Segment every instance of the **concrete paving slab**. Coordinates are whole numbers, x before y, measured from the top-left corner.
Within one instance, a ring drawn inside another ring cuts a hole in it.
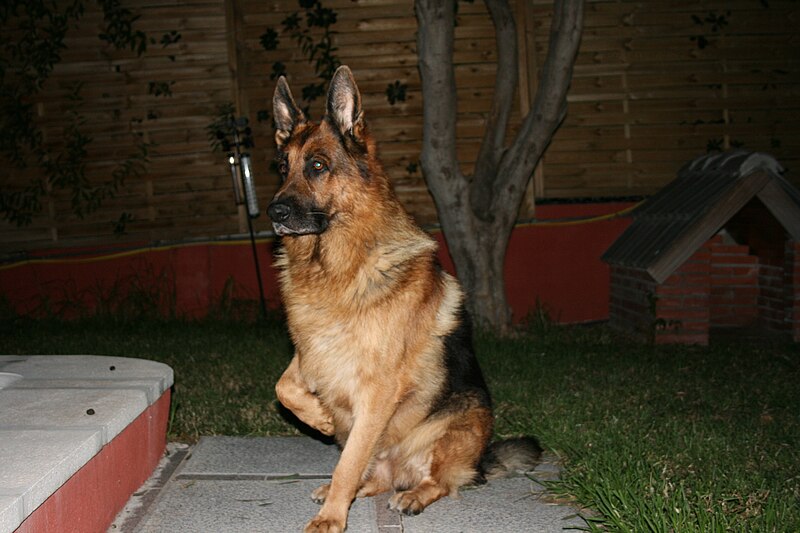
[[[257,438],[236,437],[203,437],[194,449],[181,472],[181,475],[260,475],[283,476],[295,474],[306,476],[330,476],[339,458],[339,449],[334,445],[327,445],[307,437]]]
[[[565,506],[549,504],[540,499],[543,487],[524,477],[493,480],[485,485],[467,490],[462,490],[459,498],[444,498],[434,503],[418,516],[402,516],[402,529],[404,533],[456,532],[461,533],[513,532],[561,533],[564,528],[586,526],[585,522],[576,516],[574,510]]]
[[[140,533],[173,533],[177,531],[213,531],[217,533],[258,533],[301,532],[304,526],[320,509],[310,498],[310,493],[325,480],[217,480],[179,479],[170,483],[160,499],[137,530]],[[348,532],[378,532],[375,510],[372,500],[359,500],[352,506],[348,521]]]
[[[20,389],[13,386],[0,391],[0,428],[6,431],[17,429],[55,429],[68,427],[74,429],[88,429],[101,432],[101,445],[106,444],[123,430],[134,419],[149,406],[146,395],[142,390],[122,390],[48,389],[45,394],[41,389]]]
[[[139,527],[117,529],[116,533],[149,533],[178,531],[263,532],[299,532],[320,508],[310,500],[310,492],[319,485],[326,482],[338,458],[338,449],[304,437],[243,438],[236,437],[205,437],[188,455],[169,480],[163,484],[161,492],[135,522]],[[387,533],[483,533],[556,532],[586,525],[572,507],[548,503],[542,486],[530,478],[522,476],[491,481],[480,487],[463,490],[459,499],[447,497],[435,503],[418,516],[408,517],[386,509],[389,493],[353,502],[347,531]],[[546,455],[543,462],[532,475],[532,479],[552,479],[558,475],[554,456]],[[287,479],[280,477],[292,474],[300,476]]]
[[[0,389],[6,388],[15,382],[21,380],[22,376],[18,374],[14,373],[4,372],[0,372]]]
[[[101,447],[101,432],[99,428],[91,430],[5,430],[0,428],[0,488],[4,496],[15,496],[21,499],[25,517],[29,514],[54,492],[76,471],[97,453]],[[0,522],[7,518],[0,513]]]

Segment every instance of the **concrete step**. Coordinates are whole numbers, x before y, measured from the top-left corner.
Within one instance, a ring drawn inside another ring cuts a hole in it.
[[[104,531],[136,489],[148,478],[163,454],[169,410],[169,390],[173,382],[173,370],[162,363],[130,358],[98,356],[0,356],[0,533],[27,532]]]

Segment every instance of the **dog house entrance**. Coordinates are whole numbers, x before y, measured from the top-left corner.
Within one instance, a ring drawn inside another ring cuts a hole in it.
[[[786,243],[789,237],[781,224],[758,198],[753,198],[734,216],[710,242],[709,295],[709,321],[711,341],[739,336],[769,336],[786,329],[788,325],[785,293],[786,261]]]

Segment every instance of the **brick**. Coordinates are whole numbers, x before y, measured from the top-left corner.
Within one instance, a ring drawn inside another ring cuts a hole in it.
[[[685,309],[661,309],[660,306],[657,310],[656,317],[667,320],[675,320],[688,321],[692,319],[703,320],[707,320],[709,316],[709,312],[708,309],[695,310]]]
[[[657,334],[655,338],[656,344],[689,344],[708,345],[708,333],[687,334],[666,333],[662,334]]]
[[[679,295],[701,297],[707,296],[710,292],[707,287],[688,287],[677,285],[671,286],[658,286],[656,293],[658,298],[675,295]]]
[[[698,286],[706,286],[710,284],[710,276],[707,274],[689,272],[687,273],[679,272],[674,274],[670,277],[670,281],[674,279],[674,283],[685,285]]]
[[[728,277],[750,277],[755,279],[758,275],[759,271],[757,265],[714,265],[711,271],[712,279],[719,276]]]
[[[744,255],[748,255],[750,251],[749,247],[747,245],[727,244],[720,244],[712,244],[711,247],[712,251],[715,255],[720,254],[729,254]]]
[[[686,262],[695,262],[706,263],[710,261],[713,255],[709,249],[705,248],[701,248],[686,260]]]
[[[782,290],[785,284],[782,279],[759,278],[759,286],[763,289],[772,289],[777,291]]]
[[[671,298],[660,298],[656,304],[656,309],[660,310],[663,309],[683,309],[683,298],[677,297]]]
[[[732,320],[716,320],[712,323],[713,327],[744,327],[751,326],[755,323],[754,319],[746,320],[730,319]]]
[[[736,266],[745,266],[754,267],[760,264],[759,258],[756,256],[747,256],[731,255],[715,256],[713,261],[711,262],[712,268]]]
[[[716,255],[716,253],[712,261],[712,265],[726,266],[745,265],[752,265],[759,264],[759,260],[756,256],[740,255]]]
[[[710,272],[710,265],[706,262],[685,262],[675,273],[679,274],[690,273],[706,273]]]
[[[765,264],[761,263],[759,267],[760,272],[764,275],[782,276],[784,269],[784,267]]]
[[[708,330],[710,326],[710,322],[706,321],[701,321],[697,322],[683,322],[677,325],[676,329],[682,332],[687,333],[694,332],[704,332]]]
[[[740,277],[724,277],[720,276],[715,278],[711,278],[711,285],[712,289],[715,287],[731,287],[750,288],[758,292],[758,284],[755,279],[751,279]]]
[[[748,309],[752,308],[755,309],[758,304],[758,298],[749,297],[743,296],[737,296],[732,300],[726,303],[727,306],[737,310]]]
[[[738,295],[740,296],[744,295],[756,297],[760,294],[760,288],[756,285],[746,285],[729,283],[717,286],[712,286],[710,293],[712,296],[720,296],[727,295],[734,296]]]
[[[709,305],[710,299],[707,295],[687,295],[682,298],[682,305],[688,308],[703,308]]]

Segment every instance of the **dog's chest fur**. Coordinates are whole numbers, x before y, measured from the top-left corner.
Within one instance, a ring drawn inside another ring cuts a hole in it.
[[[417,229],[414,233],[360,248],[341,248],[342,243],[329,239],[315,258],[318,264],[308,264],[309,256],[290,243],[279,262],[282,290],[291,334],[299,355],[301,372],[309,387],[335,415],[337,428],[350,426],[358,398],[370,398],[364,391],[377,386],[398,390],[397,404],[412,398],[415,390],[437,391],[439,386],[420,387],[420,381],[442,377],[441,342],[455,324],[451,311],[463,297],[454,279],[440,270],[434,261],[435,241]],[[325,262],[327,255],[336,253],[335,261]]]

